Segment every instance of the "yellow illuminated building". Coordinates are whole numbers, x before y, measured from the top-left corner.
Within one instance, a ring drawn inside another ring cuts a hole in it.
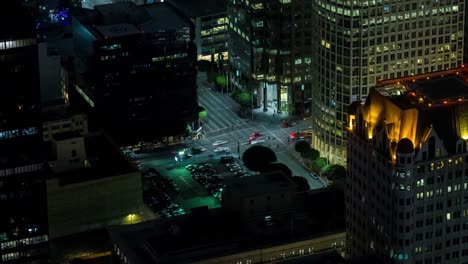
[[[348,170],[346,196],[347,255],[351,257],[375,255],[383,259],[382,263],[427,263],[427,260],[440,260],[432,263],[448,263],[443,260],[451,259],[450,263],[462,263],[468,261],[468,255],[463,251],[468,245],[468,239],[453,242],[452,235],[459,236],[468,230],[468,226],[460,228],[460,221],[466,222],[468,211],[464,212],[468,205],[468,200],[459,197],[468,197],[468,144],[468,90],[467,73],[461,69],[457,71],[441,72],[437,75],[423,75],[391,81],[381,82],[377,87],[372,89],[364,103],[356,102],[351,105],[347,125],[349,134],[347,166]]]

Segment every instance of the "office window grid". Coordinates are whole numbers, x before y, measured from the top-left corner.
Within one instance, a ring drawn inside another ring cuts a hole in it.
[[[423,4],[418,1],[332,1],[326,4],[318,0],[314,6],[319,26],[315,31],[317,46],[316,55],[317,85],[312,92],[315,98],[313,126],[317,136],[314,140],[314,144],[321,152],[335,159],[334,162],[345,162],[346,134],[343,129],[346,118],[347,105],[354,101],[365,99],[369,90],[380,80],[397,78],[461,67],[463,57],[464,1],[433,1]],[[343,6],[354,6],[354,10],[348,13],[343,11]]]

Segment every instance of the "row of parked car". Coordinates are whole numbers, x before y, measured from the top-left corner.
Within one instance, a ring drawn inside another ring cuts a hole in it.
[[[221,195],[223,190],[224,184],[224,178],[218,175],[216,171],[211,164],[204,162],[196,164],[190,164],[185,167],[190,173],[194,180],[198,182],[203,185],[210,194],[219,199],[221,199]]]
[[[178,192],[179,188],[172,179],[167,179],[165,178],[155,170],[152,168],[142,173],[143,181],[143,193],[144,201],[154,212],[159,214],[164,217],[176,216],[177,215],[185,214],[185,212],[178,204],[174,203],[172,198],[167,194],[173,192]]]
[[[230,172],[235,173],[233,174],[237,177],[242,177],[247,176],[247,172],[240,166],[240,164],[235,161],[230,161],[232,162],[225,163],[226,167],[228,168]]]

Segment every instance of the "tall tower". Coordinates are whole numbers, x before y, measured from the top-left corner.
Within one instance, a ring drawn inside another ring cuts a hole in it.
[[[408,263],[417,264],[468,263],[468,255],[468,99],[467,72],[460,69],[441,72],[436,75],[428,74],[383,82],[379,87],[372,88],[365,103],[356,102],[351,105],[349,114],[348,169],[345,192],[346,212],[347,254],[351,257],[375,255],[381,259],[380,263]]]
[[[312,115],[314,135],[313,144],[323,155],[335,163],[346,164],[346,154],[347,134],[343,128],[347,119],[347,108],[352,101],[364,101],[371,87],[375,86],[380,81],[456,68],[462,65],[463,55],[464,11],[464,1],[439,0],[441,1],[399,0],[366,0],[352,1],[314,0],[313,6],[316,29],[314,33],[314,78]]]
[[[291,113],[310,115],[310,104],[312,81],[311,65],[312,61],[312,52],[310,48],[312,41],[311,29],[312,25],[312,5],[310,1],[298,0],[229,0],[227,12],[229,22],[228,35],[229,63],[232,75],[232,83],[239,89],[244,89],[250,91],[254,94],[253,106],[262,106],[265,111],[287,111]]]
[[[40,94],[37,45],[36,41],[35,24],[33,17],[14,1],[3,1],[0,11],[0,69],[2,93],[0,97],[0,243],[0,252],[1,262],[12,263],[48,263],[48,241],[46,193],[43,161],[40,110]]]

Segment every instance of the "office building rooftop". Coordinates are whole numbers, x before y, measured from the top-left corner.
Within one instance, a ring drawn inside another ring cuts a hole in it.
[[[466,80],[467,77],[465,72],[461,70],[454,71],[450,69],[450,71],[438,73],[437,75],[433,75],[415,76],[408,78],[385,81],[382,85],[378,85],[374,90],[383,96],[386,97],[402,108],[413,108],[436,107],[443,106],[450,103],[457,103],[468,99],[468,83]]]
[[[367,131],[369,138],[373,138],[373,133],[383,126],[390,140],[397,143],[406,137],[416,149],[426,140],[433,129],[441,139],[442,137],[446,148],[451,154],[455,149],[456,143],[460,138],[468,139],[468,129],[466,117],[468,113],[468,85],[466,81],[466,72],[461,70],[441,72],[436,75],[415,76],[410,78],[388,81],[370,91],[369,96],[362,108],[363,119],[368,122]]]
[[[239,216],[228,212],[221,208],[209,210],[205,208],[194,208],[190,214],[156,220],[128,226],[117,226],[109,228],[111,240],[117,245],[130,262],[142,263],[188,263],[232,255],[268,247],[272,247],[305,240],[318,238],[325,235],[341,233],[344,228],[344,198],[342,192],[334,190],[327,190],[308,195],[303,199],[297,217],[288,218],[283,220],[277,219],[272,226],[265,226],[257,222],[249,224],[239,221]],[[327,200],[328,204],[316,202]]]
[[[108,139],[101,135],[83,137],[87,157],[86,165],[83,167],[66,171],[50,174],[50,177],[54,177],[59,178],[59,182],[61,185],[72,184],[85,181],[116,176],[138,171],[125,159],[124,159],[116,148],[111,143]],[[76,138],[82,137],[83,136],[74,132],[65,132],[54,135],[57,140]],[[49,156],[49,160],[53,161],[57,159],[51,146],[49,146],[50,150]]]
[[[168,4],[163,2],[149,5],[139,6],[131,2],[119,2],[115,3],[95,6],[95,10],[91,11],[86,10],[82,10],[77,17],[79,21],[83,24],[96,36],[103,38],[121,37],[143,33],[156,33],[167,30],[176,30],[181,28],[190,26],[190,22],[187,20],[172,7]]]
[[[271,192],[294,189],[296,188],[295,184],[287,176],[282,173],[274,172],[264,173],[241,178],[233,178],[229,180],[229,187],[232,192],[239,193],[247,194],[252,193],[258,194],[260,192],[266,193]]]
[[[225,0],[169,0],[168,2],[176,7],[180,10],[187,16],[191,18],[199,17],[203,17],[217,14],[226,13],[227,11],[227,4]]]

